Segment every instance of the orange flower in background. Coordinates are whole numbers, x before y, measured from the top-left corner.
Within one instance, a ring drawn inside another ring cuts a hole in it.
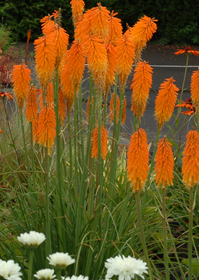
[[[182,179],[187,188],[189,189],[194,186],[194,185],[199,183],[199,134],[196,130],[193,130],[189,131],[186,137],[187,139],[186,143],[182,160],[182,173],[183,177]]]
[[[117,62],[117,52],[115,47],[109,42],[110,43],[106,43],[105,45],[107,52],[107,64],[108,62],[105,84],[105,94],[108,94],[110,87],[114,82],[116,72]]]
[[[85,43],[85,51],[87,59],[88,65],[89,70],[91,71],[93,80],[96,85],[98,89],[98,91],[104,91],[105,83],[105,77],[107,70],[108,63],[107,58],[107,53],[102,37],[99,36],[95,34],[88,36],[88,39]]]
[[[195,105],[195,107],[197,114],[199,111],[199,70],[195,70],[197,71],[193,71],[193,73],[191,77],[191,97]]]
[[[2,133],[4,131],[0,129],[0,133]]]
[[[12,79],[14,90],[17,100],[20,111],[22,111],[23,106],[27,95],[31,79],[31,69],[30,71],[24,63],[22,64],[24,65],[14,65],[13,70]]]
[[[121,19],[120,19],[116,17],[115,16],[119,13],[114,13],[114,11],[112,11],[109,18],[109,25],[108,38],[109,38],[111,43],[114,45],[116,44],[117,39],[121,38],[122,36],[122,28]]]
[[[115,93],[113,93],[112,92],[111,97],[109,108],[111,121],[115,120],[114,119],[114,105]],[[118,95],[117,94],[116,101],[116,113],[115,111],[116,117],[116,123],[118,123],[119,114],[120,104],[120,100]]]
[[[93,131],[92,134],[91,144],[92,148],[91,153],[91,158],[98,158],[98,127],[96,126]],[[104,160],[106,159],[107,151],[107,139],[108,139],[107,135],[108,135],[107,131],[104,126],[103,124],[101,127],[101,151],[102,159]]]
[[[50,147],[52,147],[54,142],[54,140],[56,133],[55,126],[56,128],[56,121],[54,109],[46,106],[42,108],[42,109],[40,112],[38,122],[38,129],[37,131],[38,143],[43,145],[46,147],[48,147],[48,154],[50,154]]]
[[[117,58],[117,72],[119,76],[120,86],[121,91],[124,91],[125,85],[129,74],[130,74],[134,58],[135,58],[134,45],[130,39],[129,36],[125,35],[118,39],[116,48],[118,57]]]
[[[38,105],[37,104],[37,92],[36,87],[32,86],[30,86],[28,92],[27,96],[26,109],[26,117],[27,121],[33,122],[32,121],[37,118]]]
[[[63,125],[64,120],[66,116],[65,109],[66,111],[66,105],[65,98],[63,92],[61,88],[59,88],[59,117],[61,121],[62,125]]]
[[[196,110],[195,107],[195,106],[192,101],[192,98],[190,98],[185,101],[187,102],[185,102],[181,100],[180,99],[181,104],[177,104],[175,107],[179,107],[188,109],[187,111],[181,112],[183,115],[190,115],[194,114]]]
[[[67,60],[68,65],[68,69],[70,69],[69,73],[70,79],[74,84],[74,86],[78,86],[81,82],[83,75],[83,74],[85,67],[85,60],[83,48],[82,43],[81,44],[78,40],[74,40],[72,45],[67,55],[68,55],[68,62]]]
[[[185,53],[187,54],[191,54],[190,53],[196,56],[199,56],[199,51],[194,51],[191,47],[190,45],[189,47],[185,47],[185,49],[180,49],[173,54],[176,54],[177,55]]]
[[[55,39],[50,36],[43,36],[45,37],[40,37],[34,41],[35,49],[35,55],[36,69],[39,80],[42,88],[43,94],[46,94],[49,82],[51,81],[55,67],[56,57],[56,50]]]
[[[173,175],[174,163],[173,154],[171,146],[171,144],[167,139],[165,136],[164,138],[160,139],[158,145],[156,154],[155,159],[155,168],[156,178],[156,182],[159,188],[162,184],[162,188],[165,188],[165,184],[169,185],[167,186],[173,185]]]
[[[72,14],[74,26],[78,21],[81,16],[82,16],[84,9],[85,4],[83,0],[73,0],[70,2],[72,9]]]
[[[133,42],[135,46],[136,60],[136,64],[140,59],[141,51],[146,44],[152,37],[153,35],[156,31],[157,30],[157,26],[155,22],[159,21],[158,20],[148,17],[145,14],[133,27],[129,29],[130,33],[130,37]]]
[[[128,155],[127,162],[128,178],[130,181],[133,187],[133,191],[139,191],[144,188],[144,185],[148,175],[148,171],[149,167],[148,168],[149,160],[149,152],[147,142],[147,135],[144,129],[140,128],[131,136],[131,141],[128,150],[127,157]]]
[[[122,117],[122,121],[124,125],[125,124],[126,116],[126,111],[127,103],[126,98],[125,96],[123,103]]]
[[[134,115],[135,115],[140,119],[142,116],[144,112],[149,95],[149,92],[152,85],[152,76],[153,70],[148,63],[149,62],[138,62],[135,69],[134,77],[132,81],[132,84],[130,88],[132,91],[132,105],[131,110],[134,111]]]
[[[109,30],[109,25],[110,11],[105,7],[101,6],[101,3],[97,3],[98,7],[92,8],[91,10],[92,14],[91,25],[91,31],[94,35],[96,33],[104,39]]]
[[[7,96],[8,100],[9,102],[11,98],[13,101],[13,94],[11,93],[7,93],[3,91],[4,92],[0,92],[0,97],[3,98]]]
[[[174,110],[175,105],[177,97],[177,91],[180,91],[174,83],[176,81],[172,78],[168,78],[170,79],[166,79],[160,86],[160,89],[156,98],[155,105],[155,116],[158,124],[158,128],[161,129],[165,122],[167,122],[171,117]]]

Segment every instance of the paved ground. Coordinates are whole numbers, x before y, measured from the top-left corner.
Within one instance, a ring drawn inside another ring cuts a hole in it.
[[[153,82],[148,101],[147,107],[141,122],[141,127],[147,130],[149,141],[153,142],[156,137],[157,127],[156,121],[154,117],[154,108],[156,96],[158,92],[161,83],[167,78],[173,77],[176,81],[177,87],[181,90],[184,74],[186,62],[186,54],[177,55],[179,56],[173,54],[178,48],[174,46],[161,46],[157,45],[149,44],[145,49],[142,54],[142,59],[148,61],[153,69]],[[183,101],[190,97],[190,85],[192,72],[199,67],[199,57],[190,54],[189,65],[186,78],[185,86],[185,90],[183,96]],[[122,130],[129,138],[133,131],[132,127],[133,119],[133,113],[130,109],[131,105],[131,97],[130,84],[128,84],[126,89],[127,107],[127,114],[126,123]],[[182,132],[182,140],[185,141],[187,131],[192,128],[193,121],[188,121],[184,128]],[[172,132],[171,134],[168,128],[165,124],[160,135],[161,138],[166,134],[172,137]],[[168,124],[174,127],[175,119],[176,118],[172,117]],[[34,47],[32,43],[30,43],[29,52],[34,52]],[[182,124],[185,117],[183,115],[179,125]],[[176,139],[177,143],[179,140],[179,130]],[[130,74],[128,81],[131,81],[133,76]],[[177,113],[177,109],[174,110],[174,116]],[[199,50],[199,47],[195,47],[194,49]],[[25,48],[25,43],[21,45]],[[88,76],[85,74],[85,80]],[[83,86],[86,87],[86,81]],[[178,99],[180,95],[180,91],[178,97]]]

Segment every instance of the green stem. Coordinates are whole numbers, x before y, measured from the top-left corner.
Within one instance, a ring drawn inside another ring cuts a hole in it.
[[[154,166],[154,162],[157,149],[157,146],[159,138],[160,133],[160,129],[158,129],[156,137],[156,142],[155,142],[153,154],[152,159],[150,165],[148,176],[148,178],[146,184],[147,188],[149,186],[151,174]]]
[[[33,262],[34,250],[30,250],[29,257],[29,263],[28,276],[28,280],[31,280],[32,278],[32,272]]]
[[[58,269],[57,272],[57,279],[60,280],[61,280],[61,269]]]
[[[56,69],[56,76],[54,80],[53,81],[54,101],[55,105],[56,125],[56,172],[58,185],[57,192],[57,217],[59,217],[60,223],[58,220],[58,235],[59,237],[58,242],[59,246],[58,244],[59,251],[63,251],[63,243],[65,239],[64,237],[64,233],[62,233],[62,228],[64,228],[64,224],[63,226],[64,220],[60,217],[64,217],[62,201],[63,178],[63,171],[61,157],[61,145],[60,128],[59,107],[59,86],[58,69]]]
[[[182,87],[181,91],[180,100],[182,100],[182,97],[184,89],[185,82],[187,73],[189,58],[189,53],[186,53],[187,57],[185,71],[183,81]]]
[[[8,127],[11,138],[13,145],[17,158],[18,163],[20,166],[20,162],[18,153],[16,149],[16,147],[13,136],[11,131],[10,124],[7,111],[5,104],[4,97],[3,100],[3,104],[6,117]]]
[[[189,274],[189,280],[192,280],[192,243],[193,227],[193,187],[190,188],[189,197],[189,240],[188,245],[189,243],[188,252],[188,265],[189,271],[188,276]]]
[[[99,218],[99,235],[101,236],[102,215],[102,200],[103,176],[103,161],[101,153],[101,133],[102,115],[102,95],[103,94],[99,93],[98,106],[98,153],[97,172],[96,188],[97,192],[97,202]]]
[[[140,202],[140,195],[139,191],[137,191],[135,192],[136,200],[136,205],[137,209],[138,221],[140,231],[140,235],[143,249],[144,253],[148,268],[149,274],[149,276],[150,280],[154,279],[152,272],[151,266],[147,250],[145,238],[144,233],[142,222]]]
[[[77,196],[78,190],[77,191],[78,186],[78,171],[77,173],[78,165],[78,130],[77,126],[78,122],[78,110],[77,95],[77,91],[75,87],[75,91],[74,108],[74,172],[75,170],[74,180],[75,192]]]
[[[23,138],[24,147],[26,162],[28,174],[29,181],[29,185],[31,186],[30,179],[30,172],[29,161],[27,149],[26,143],[25,136],[24,126],[22,113],[20,113],[21,121],[22,134]]]
[[[48,164],[49,158],[48,151],[48,147],[45,147],[45,198],[46,216],[46,257],[50,255],[51,251],[51,243],[50,226],[50,219],[49,202],[49,175]],[[47,260],[46,263],[47,267],[49,267],[49,264]]]
[[[166,274],[166,280],[169,280],[170,279],[169,272],[168,260],[167,243],[167,233],[166,224],[167,222],[165,200],[166,189],[164,187],[162,190],[162,206],[163,222],[163,228],[164,244],[164,258]]]

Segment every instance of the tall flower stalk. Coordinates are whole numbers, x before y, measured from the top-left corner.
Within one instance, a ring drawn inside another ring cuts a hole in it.
[[[189,259],[188,263],[189,271],[189,280],[191,280],[193,271],[192,266],[192,248],[193,244],[192,240],[193,236],[192,237],[193,229],[193,212],[194,208],[193,201],[193,190],[195,185],[199,183],[199,135],[198,131],[192,130],[190,130],[187,135],[187,140],[184,151],[182,162],[182,173],[183,177],[182,180],[186,186],[189,191],[189,240],[188,259]]]
[[[174,162],[173,155],[171,147],[171,145],[167,139],[165,138],[159,140],[157,151],[155,158],[155,162],[156,182],[158,186],[158,187],[162,186],[162,211],[163,225],[164,247],[164,256],[166,275],[166,279],[168,280],[170,279],[169,268],[169,263],[167,245],[167,232],[166,228],[167,224],[166,209],[166,203],[165,199],[166,189],[166,185],[173,185],[173,177]]]

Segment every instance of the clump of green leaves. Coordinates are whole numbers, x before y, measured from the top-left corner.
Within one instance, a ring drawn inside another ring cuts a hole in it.
[[[0,25],[0,48],[2,52],[6,52],[10,47],[13,43],[13,41],[11,36],[11,32],[8,28],[7,29],[5,25],[1,24]]]

